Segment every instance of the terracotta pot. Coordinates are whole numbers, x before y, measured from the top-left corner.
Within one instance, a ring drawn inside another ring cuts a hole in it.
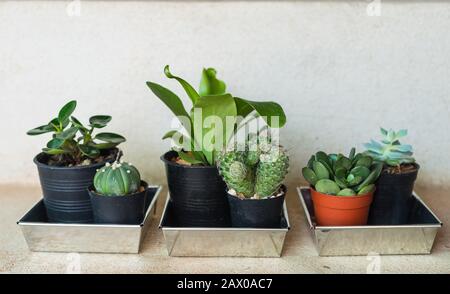
[[[364,195],[350,196],[339,196],[329,195],[318,192],[314,189],[310,187],[316,221],[319,226],[351,226],[366,225],[368,219],[369,209],[373,199],[373,192]]]

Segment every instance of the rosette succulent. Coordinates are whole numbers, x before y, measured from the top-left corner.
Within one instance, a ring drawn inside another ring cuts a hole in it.
[[[232,150],[227,150],[219,156],[218,163],[218,169],[229,189],[233,189],[238,196],[248,198],[264,199],[275,195],[279,190],[288,171],[289,165],[289,159],[284,149],[280,146],[267,144],[266,138],[258,137],[248,142],[243,151],[236,147]]]
[[[354,147],[347,158],[342,154],[330,154],[320,151],[311,157],[306,167],[301,170],[304,177],[318,192],[331,195],[344,196],[351,196],[367,194],[374,191],[375,187],[374,183],[380,175],[383,167],[382,163],[376,162],[369,156],[359,153],[357,155]]]
[[[102,168],[97,171],[94,180],[94,187],[97,193],[106,196],[123,196],[135,193],[139,191],[141,180],[139,171],[130,163],[116,161],[112,164],[108,163]]]
[[[400,143],[399,139],[405,137],[407,134],[407,130],[403,129],[398,131],[397,132],[391,129],[387,130],[382,128],[380,128],[382,139],[380,143],[372,139],[369,143],[365,143],[364,146],[367,150],[365,154],[371,157],[375,160],[385,163],[390,166],[399,166],[403,164],[407,164],[414,163],[415,159],[412,157],[413,153],[411,145],[403,144]]]

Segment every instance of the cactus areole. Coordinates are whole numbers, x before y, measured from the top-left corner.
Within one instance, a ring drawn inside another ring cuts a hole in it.
[[[134,166],[129,163],[116,161],[112,164],[107,163],[103,168],[98,170],[94,178],[94,186],[97,193],[106,196],[123,196],[132,194],[138,192],[140,186],[141,180],[139,172]]]

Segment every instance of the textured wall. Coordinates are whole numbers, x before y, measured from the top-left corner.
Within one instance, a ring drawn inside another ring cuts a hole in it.
[[[280,102],[287,111],[288,122],[281,138],[290,151],[292,162],[289,183],[298,182],[300,169],[311,153],[318,149],[344,152],[378,134],[378,126],[410,129],[409,143],[415,145],[416,157],[422,166],[419,180],[422,184],[447,185],[450,174],[447,152],[450,148],[449,122],[450,17],[450,3],[423,1],[381,2],[381,16],[368,16],[366,1],[219,2],[81,1],[81,15],[71,17],[66,13],[67,1],[0,1],[0,115],[2,135],[0,182],[15,181],[37,183],[37,171],[31,160],[45,142],[45,137],[26,137],[25,131],[47,121],[66,100],[77,98],[79,103],[78,116],[86,120],[91,114],[106,113],[113,116],[110,130],[122,133],[129,139],[123,147],[129,160],[134,163],[155,182],[165,182],[163,168],[159,158],[170,144],[159,140],[171,121],[171,114],[146,88],[145,81],[151,79],[182,92],[176,83],[163,78],[162,69],[165,64],[172,64],[172,71],[196,83],[202,66],[215,66],[233,94],[252,99],[273,99]]]

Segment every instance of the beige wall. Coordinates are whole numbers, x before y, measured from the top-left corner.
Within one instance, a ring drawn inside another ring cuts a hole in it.
[[[233,94],[252,99],[275,99],[286,108],[288,122],[281,139],[290,150],[292,165],[289,184],[300,181],[300,170],[310,154],[318,149],[344,152],[378,134],[378,126],[410,129],[410,135],[407,141],[415,146],[416,157],[422,166],[419,180],[421,184],[450,186],[449,156],[450,144],[449,128],[450,80],[450,3],[423,1],[381,1],[381,16],[368,16],[366,1],[316,1],[216,2],[94,1],[81,1],[81,15],[69,17],[66,12],[67,1],[0,1],[0,92],[1,158],[0,182],[37,183],[37,171],[31,160],[47,139],[43,137],[26,137],[25,131],[47,121],[66,100],[76,98],[79,103],[76,115],[85,120],[91,115],[105,113],[113,116],[110,130],[122,133],[129,139],[124,146],[128,160],[136,164],[152,182],[165,183],[163,166],[158,157],[170,146],[159,139],[168,128],[172,115],[146,88],[145,81],[151,79],[182,92],[176,83],[163,78],[162,67],[171,63],[172,71],[197,84],[202,66],[215,66]]]

